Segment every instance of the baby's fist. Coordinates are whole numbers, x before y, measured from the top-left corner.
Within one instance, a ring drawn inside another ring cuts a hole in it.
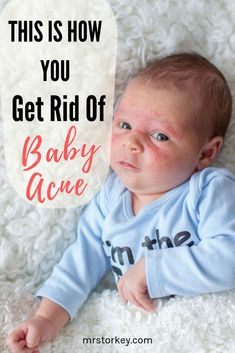
[[[30,319],[23,322],[10,333],[7,338],[7,343],[11,353],[34,353],[39,352],[39,345],[43,343],[51,340],[55,334],[55,330],[53,325],[51,321],[39,315],[35,315]]]
[[[145,259],[143,258],[137,262],[127,270],[127,271],[120,279],[117,284],[118,291],[121,298],[124,302],[128,301],[140,308],[141,308],[147,311],[153,311],[155,308],[154,302],[150,297],[149,299],[145,269]]]

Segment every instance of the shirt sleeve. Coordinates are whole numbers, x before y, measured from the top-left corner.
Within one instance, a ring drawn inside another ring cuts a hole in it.
[[[102,241],[102,231],[105,215],[107,211],[107,207],[105,203],[105,186],[83,210],[80,217],[77,232],[77,236],[74,242],[68,247],[59,263],[55,266],[51,275],[46,281],[36,294],[37,298],[45,297],[62,306],[69,314],[72,319],[79,308],[87,298],[90,293],[96,286],[100,280],[108,270],[110,266],[109,261],[103,250]]]
[[[194,205],[198,220],[198,235],[200,239],[199,243],[190,247],[184,246],[147,252],[146,257],[146,273],[149,293],[152,298],[156,298],[171,295],[191,295],[221,291],[231,289],[235,287],[235,179],[229,172],[207,176],[198,177],[195,194],[199,195],[196,204]]]

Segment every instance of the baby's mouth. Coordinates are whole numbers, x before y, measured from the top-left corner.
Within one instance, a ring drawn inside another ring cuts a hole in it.
[[[139,168],[136,167],[136,166],[131,163],[127,161],[118,161],[118,162],[121,166],[125,168],[130,169],[138,170]]]

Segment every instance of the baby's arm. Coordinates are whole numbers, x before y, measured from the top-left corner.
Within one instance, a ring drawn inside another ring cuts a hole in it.
[[[120,279],[117,284],[118,291],[121,298],[124,302],[130,302],[138,307],[143,309],[147,311],[153,311],[155,308],[154,301],[149,297],[146,277],[145,270],[145,259],[143,258],[137,262],[132,266],[130,268]]]
[[[91,291],[110,267],[110,262],[104,252],[102,244],[102,231],[106,208],[104,190],[101,190],[83,211],[80,218],[77,236],[76,240],[68,247],[59,263],[55,266],[51,275],[44,284],[42,288],[37,292],[37,296],[43,298],[40,307],[34,316],[17,327],[8,337],[8,344],[12,353],[30,353],[37,352],[37,348],[41,343],[46,342],[53,338],[60,328],[64,326],[69,319],[74,317],[77,311],[86,299]]]
[[[207,178],[206,171],[201,175],[195,190],[192,208],[197,215],[199,220],[197,231],[202,240],[199,243],[192,246],[179,246],[161,249],[149,250],[145,255],[145,270],[143,259],[131,267],[120,280],[118,285],[119,293],[123,300],[127,300],[138,306],[148,309],[148,293],[151,298],[158,298],[173,295],[193,295],[220,291],[235,288],[235,220],[234,216],[235,212],[235,181],[234,177],[224,172],[211,172]]]
[[[7,342],[11,352],[14,353],[28,353],[39,352],[39,345],[46,342],[50,341],[56,334],[69,320],[69,316],[67,312],[59,305],[48,299],[43,298],[37,311],[33,317],[23,322],[10,333],[7,339]]]
[[[149,294],[151,298],[158,298],[173,295],[188,296],[222,291],[235,288],[235,216],[235,177],[225,171],[219,171],[208,168],[193,180],[194,192],[191,196],[192,209],[198,220],[196,232],[201,239],[199,243],[191,246],[179,246],[161,249],[151,250],[147,251],[145,256],[146,264],[146,272]]]

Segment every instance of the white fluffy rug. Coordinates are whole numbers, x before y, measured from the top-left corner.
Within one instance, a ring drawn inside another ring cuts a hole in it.
[[[141,352],[160,353],[235,353],[235,291],[188,298],[177,298],[166,301],[159,301],[156,313],[148,314],[133,307],[121,304],[114,288],[101,290],[93,294],[78,314],[75,320],[65,328],[61,334],[50,344],[41,350],[45,353]],[[196,51],[206,56],[219,66],[227,78],[235,98],[235,0],[186,0],[181,2],[177,0],[109,0],[117,19],[119,34],[116,89],[117,97],[121,94],[126,80],[151,59],[171,52],[175,50]],[[74,232],[79,214],[79,210],[58,210],[38,209],[30,206],[21,200],[9,184],[5,171],[2,145],[0,151],[0,352],[6,353],[7,349],[4,342],[6,333],[18,322],[32,313],[35,306],[33,294],[40,284],[50,273],[54,264],[59,260],[64,250],[74,238]],[[235,118],[233,117],[226,139],[224,148],[216,165],[225,166],[235,173]],[[116,342],[116,344],[83,344],[82,337],[100,338],[104,337],[108,343],[111,338],[138,338],[140,343],[127,345]],[[140,344],[143,338],[152,338],[152,344]],[[109,280],[102,287],[108,287]]]

